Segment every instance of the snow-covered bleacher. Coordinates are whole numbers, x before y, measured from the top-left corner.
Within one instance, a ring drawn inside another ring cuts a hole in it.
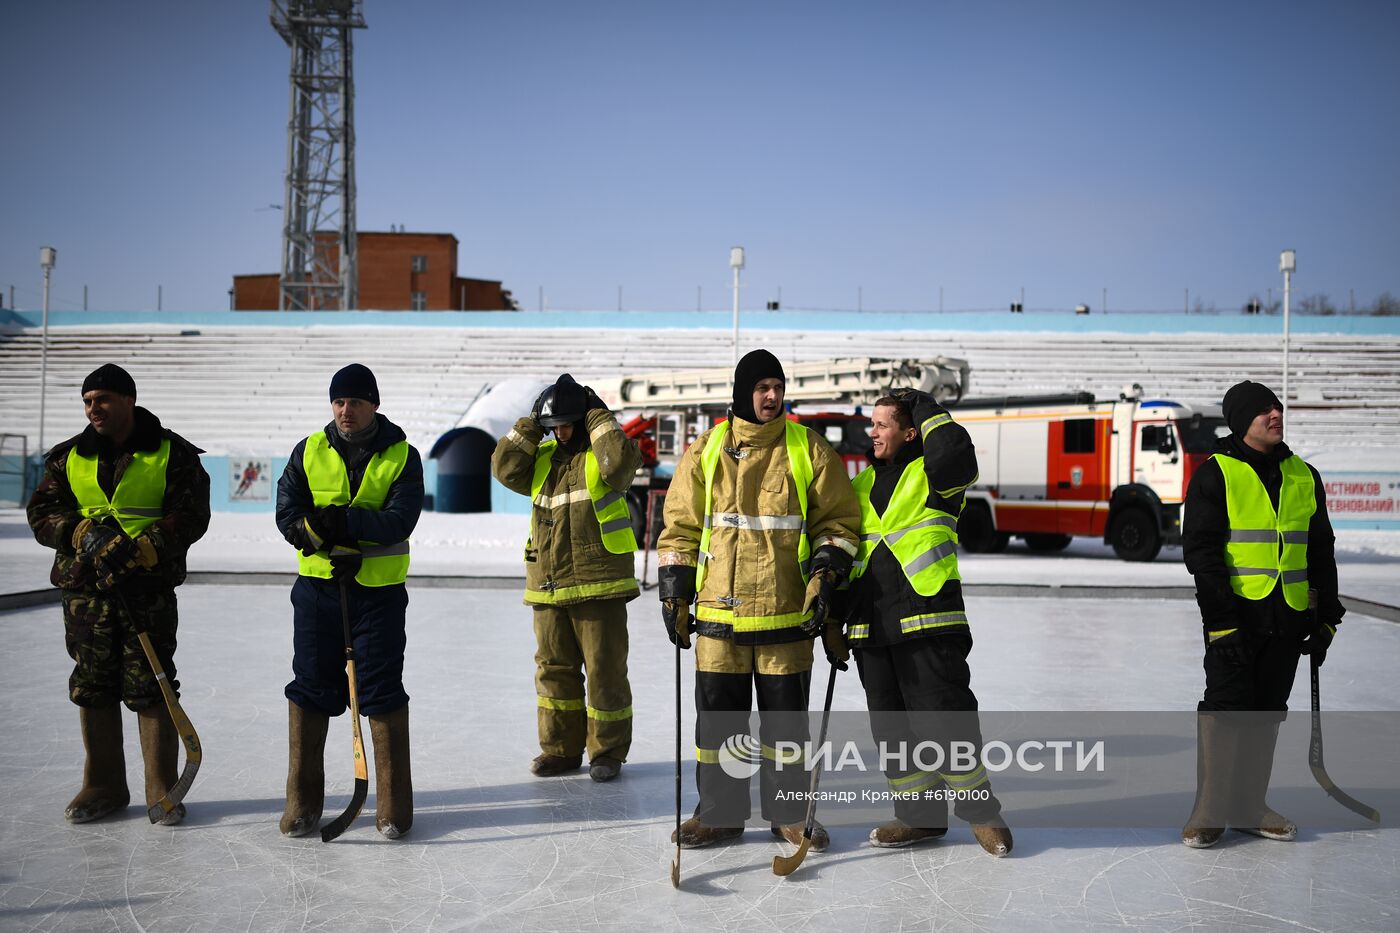
[[[510,377],[549,378],[568,370],[582,381],[633,372],[729,365],[730,334],[716,329],[606,329],[515,327],[313,326],[192,326],[176,324],[94,324],[50,328],[45,441],[52,443],[83,428],[78,391],[84,375],[103,362],[116,361],[133,372],[144,403],[169,425],[212,453],[282,455],[311,428],[327,421],[326,387],[334,370],[348,362],[361,361],[377,372],[385,414],[404,426],[413,442],[424,451],[457,420],[485,385]],[[1125,383],[1141,383],[1147,396],[1217,402],[1227,386],[1245,377],[1280,383],[1280,341],[1233,334],[1018,333],[917,330],[853,332],[745,329],[743,346],[766,346],[787,361],[843,356],[920,357],[940,354],[964,358],[972,364],[972,396],[1087,390],[1113,397]],[[1292,343],[1290,386],[1294,399],[1290,441],[1304,454],[1335,447],[1400,447],[1400,336],[1296,334]],[[0,334],[0,433],[27,434],[31,448],[37,443],[40,332],[11,326]]]

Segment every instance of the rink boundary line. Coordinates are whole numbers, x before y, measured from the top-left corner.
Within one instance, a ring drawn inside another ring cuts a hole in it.
[[[1194,598],[1194,586],[1143,586],[1064,584],[1023,584],[989,583],[963,585],[964,592],[975,596],[1026,598],[1185,599]],[[412,575],[407,580],[412,587],[425,588],[510,590],[524,588],[525,578],[515,576]],[[294,573],[257,571],[247,572],[217,571],[198,571],[187,574],[186,583],[197,586],[214,585],[291,586],[297,577]],[[61,591],[55,588],[0,594],[0,613],[61,602]],[[1340,600],[1347,611],[1388,622],[1400,623],[1400,607],[1354,596],[1341,595]]]

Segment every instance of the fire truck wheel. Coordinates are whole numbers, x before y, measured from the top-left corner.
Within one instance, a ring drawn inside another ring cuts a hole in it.
[[[972,501],[967,503],[958,522],[959,541],[963,549],[969,553],[999,553],[1005,550],[1010,540],[1010,534],[996,530],[989,508],[981,501]]]
[[[1150,514],[1139,508],[1128,508],[1119,514],[1114,521],[1109,539],[1116,555],[1122,560],[1144,562],[1154,560],[1162,548],[1162,539],[1156,522]]]
[[[1072,537],[1068,535],[1045,533],[1031,533],[1024,536],[1025,543],[1030,551],[1037,552],[1055,552],[1063,550],[1072,542]]]

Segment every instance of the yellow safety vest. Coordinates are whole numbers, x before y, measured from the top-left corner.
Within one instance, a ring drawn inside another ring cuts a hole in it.
[[[105,518],[114,518],[127,537],[134,537],[164,516],[163,506],[171,440],[164,438],[155,452],[135,451],[117,484],[114,495],[109,499],[97,480],[98,458],[82,456],[75,447],[69,451],[66,463],[66,475],[83,517],[99,521]]]
[[[613,490],[602,481],[600,468],[594,450],[588,449],[585,454],[585,480],[604,547],[611,553],[620,554],[636,552],[638,546],[633,529],[631,513],[624,493]],[[551,440],[540,444],[537,450],[531,489],[532,502],[538,499],[549,473],[552,455],[558,441]]]
[[[786,520],[796,521],[799,532],[797,560],[804,584],[809,578],[811,549],[807,531],[808,489],[814,478],[813,470],[807,445],[807,428],[791,420],[785,420],[784,438],[790,476],[797,494],[800,516],[765,516],[779,525]],[[698,594],[703,584],[710,555],[709,547],[714,524],[739,523],[745,520],[745,516],[713,515],[713,482],[719,459],[725,449],[723,441],[728,429],[728,420],[717,425],[707,441],[701,459],[705,495],[704,522],[699,545],[695,586]],[[696,619],[726,625],[736,632],[772,631],[776,629],[799,626],[811,613],[795,613],[774,617],[737,617],[732,609],[697,606]]]
[[[1229,568],[1231,588],[1235,594],[1251,600],[1263,600],[1281,581],[1285,600],[1295,610],[1304,611],[1308,605],[1307,545],[1310,521],[1317,508],[1312,472],[1302,459],[1294,454],[1280,463],[1282,475],[1278,508],[1276,512],[1267,491],[1253,468],[1241,460],[1222,454],[1215,454],[1225,482],[1230,531],[1225,551],[1225,562]]]
[[[923,458],[919,457],[907,464],[898,481],[883,514],[878,514],[869,500],[876,475],[873,467],[867,467],[852,481],[861,509],[861,537],[851,576],[853,582],[865,573],[877,547],[883,543],[897,560],[914,591],[925,597],[937,594],[948,579],[960,579],[957,563],[957,517],[947,512],[928,507],[929,489]],[[960,610],[911,616],[900,620],[901,633],[907,634],[932,628],[967,624],[966,614]],[[870,636],[867,624],[851,626],[847,638],[854,642]]]
[[[357,493],[352,500],[349,493],[349,477],[345,462],[322,430],[308,437],[304,445],[303,466],[315,507],[341,505],[374,511],[380,510],[394,481],[400,476],[408,459],[409,445],[405,439],[370,457]],[[409,566],[409,544],[408,540],[386,545],[361,539],[359,546],[363,560],[354,580],[363,586],[379,587],[405,583]],[[310,556],[299,555],[298,575],[328,579],[332,577],[331,559],[335,552],[319,551]]]

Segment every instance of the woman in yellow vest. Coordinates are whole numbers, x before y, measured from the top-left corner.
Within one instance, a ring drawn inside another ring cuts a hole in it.
[[[174,658],[178,617],[174,588],[185,581],[186,550],[206,532],[209,521],[209,478],[199,461],[200,450],[161,424],[154,414],[136,404],[135,382],[124,369],[110,362],[87,376],[81,390],[89,427],[46,453],[44,476],[28,504],[28,519],[38,542],[56,550],[51,581],[63,590],[64,639],[75,666],[69,680],[69,698],[78,706],[86,756],[82,789],[66,808],[65,819],[78,823],[99,819],[129,804],[122,736],[121,702],[137,713],[148,807],[161,799],[176,782],[178,738],[156,679],[136,636],[146,631],[172,687],[178,691]],[[183,802],[159,821],[168,825],[180,822],[186,811]]]
[[[519,419],[493,451],[492,472],[506,488],[532,497],[532,518],[526,552],[526,604],[532,606],[536,641],[537,726],[541,753],[529,765],[532,773],[543,778],[577,771],[587,750],[592,780],[603,782],[616,779],[631,747],[632,699],[627,673],[628,641],[626,603],[639,594],[633,555],[637,549],[627,495],[642,458],[635,442],[624,434],[613,415],[591,390],[564,374],[539,396],[530,415]],[[553,431],[554,439],[544,440],[545,431]]]
[[[1321,476],[1283,442],[1282,406],[1274,392],[1262,384],[1246,380],[1228,389],[1221,404],[1230,435],[1219,441],[1214,455],[1193,474],[1184,507],[1182,540],[1186,568],[1193,574],[1203,623],[1205,692],[1198,704],[1198,782],[1195,806],[1181,834],[1184,845],[1207,848],[1219,841],[1227,825],[1249,834],[1285,841],[1296,838],[1297,826],[1265,804],[1276,742],[1301,653],[1320,666],[1345,611],[1339,600],[1333,536]]]
[[[810,778],[800,758],[778,761],[780,747],[806,743],[814,635],[822,629],[826,606],[837,582],[847,575],[855,546],[858,512],[844,463],[823,437],[785,417],[785,374],[779,360],[765,349],[746,353],[736,367],[730,417],[695,440],[681,459],[665,501],[665,528],[658,543],[659,590],[668,636],[688,648],[693,601],[696,638],[696,781],[700,802],[672,839],[683,848],[698,848],[739,836],[750,813],[749,775],[759,771],[761,811],[773,834],[801,846],[807,806],[802,797]],[[747,774],[732,772],[733,758],[724,757],[737,740],[757,757]],[[760,712],[760,736],[749,736],[749,714],[756,691]],[[828,847],[828,832],[816,823],[809,846],[818,852]]]
[[[362,364],[351,364],[335,373],[329,388],[333,421],[295,445],[278,483],[276,522],[285,539],[298,549],[298,576],[290,596],[294,608],[293,679],[284,689],[289,702],[289,767],[286,808],[279,827],[285,835],[302,836],[318,830],[324,797],[323,753],[329,717],[345,712],[349,699],[339,581],[347,579],[360,711],[369,718],[373,748],[377,806],[376,828],[389,839],[407,834],[413,821],[408,697],[403,684],[409,539],[421,512],[424,494],[421,459],[400,428],[378,412],[380,398],[373,373]]]
[[[976,840],[997,858],[1009,854],[1013,842],[984,767],[974,757],[968,765],[955,762],[954,742],[981,751],[982,741],[967,659],[972,643],[958,575],[956,526],[966,490],[979,476],[970,435],[929,394],[903,388],[877,402],[872,415],[872,464],[853,480],[862,511],[860,550],[853,569],[847,639],[855,655],[877,743],[900,756],[887,758],[886,780],[895,797],[895,819],[872,830],[869,839],[876,848],[899,848],[946,835],[948,797],[953,800],[955,814],[970,823]],[[915,754],[916,746],[931,741],[942,753]]]

